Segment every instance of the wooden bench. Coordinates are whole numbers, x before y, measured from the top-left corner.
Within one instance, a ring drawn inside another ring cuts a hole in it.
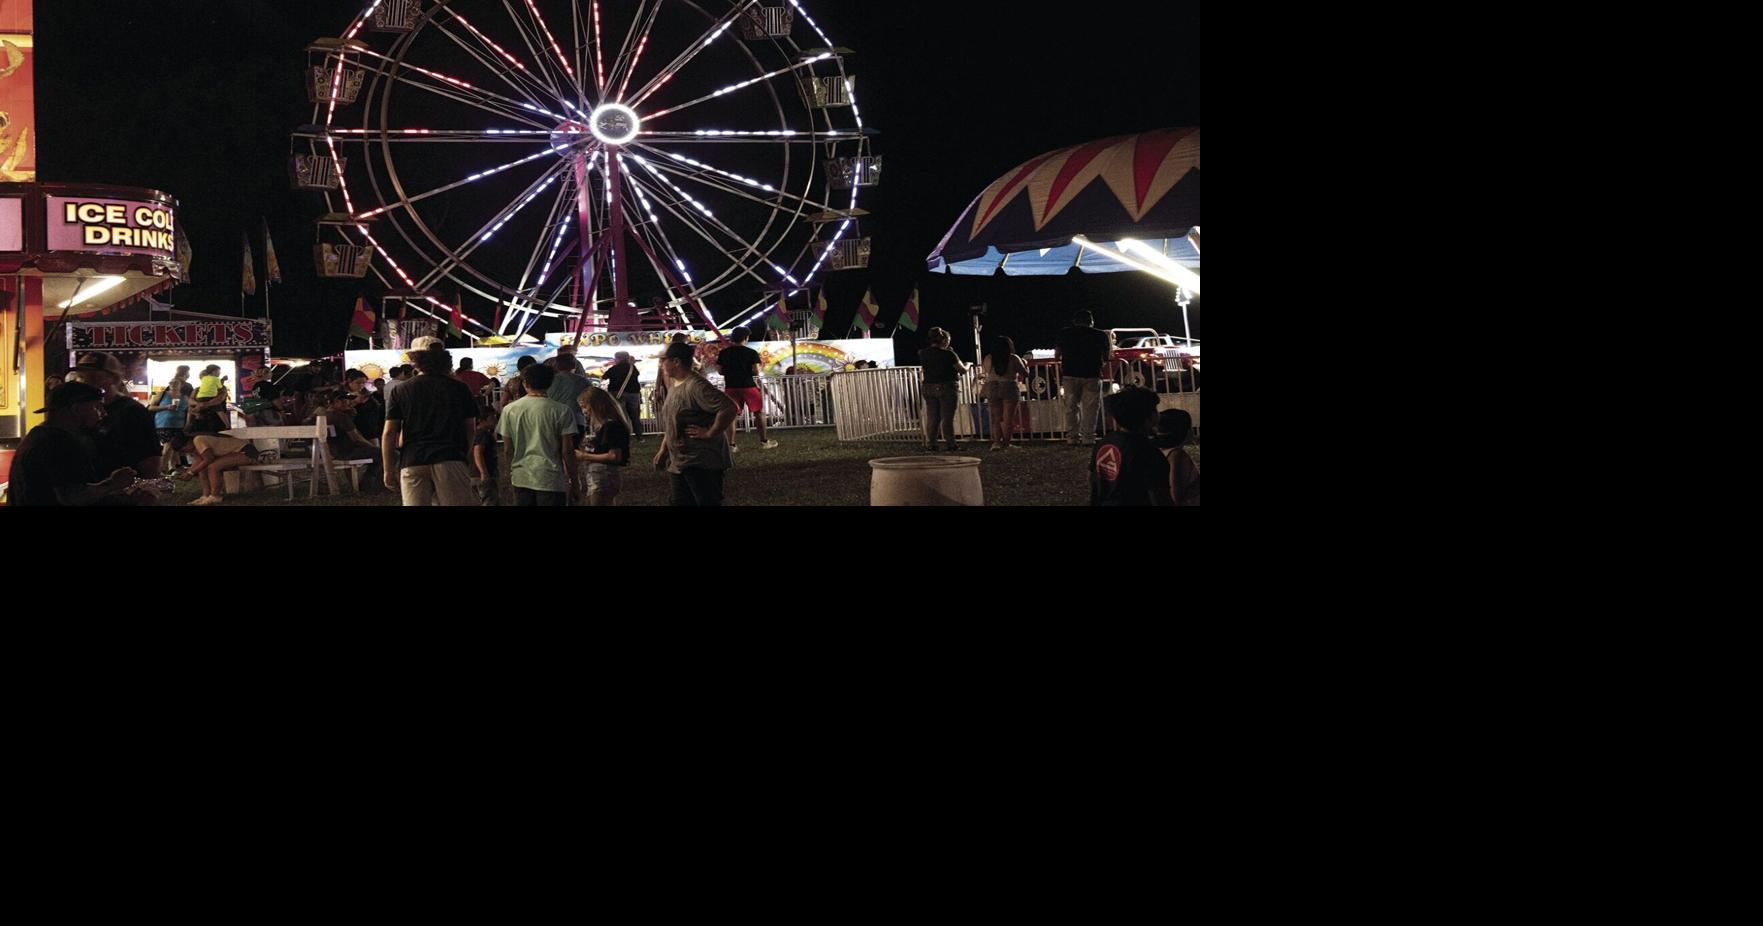
[[[316,498],[318,494],[318,472],[322,467],[331,495],[338,495],[340,490],[336,469],[339,464],[331,459],[328,449],[328,439],[334,432],[326,417],[319,416],[312,425],[288,426],[260,426],[229,429],[220,433],[237,438],[252,441],[260,451],[268,449],[263,444],[285,440],[305,440],[311,442],[312,451],[310,459],[294,459],[244,465],[236,468],[242,473],[262,474],[268,473],[280,476],[287,484],[289,501],[293,500],[294,477],[301,472],[309,473],[311,486],[309,497]],[[369,461],[346,461],[354,488],[359,493],[359,471],[374,462]]]

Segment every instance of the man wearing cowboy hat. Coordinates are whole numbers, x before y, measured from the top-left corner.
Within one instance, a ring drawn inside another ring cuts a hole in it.
[[[36,411],[46,416],[44,422],[30,432],[19,446],[10,475],[9,505],[16,507],[91,506],[121,497],[134,482],[135,472],[126,468],[117,469],[99,483],[98,452],[94,438],[105,414],[102,407],[103,393],[98,387],[73,381],[54,388],[45,407]]]
[[[152,412],[129,395],[123,366],[113,354],[89,353],[81,357],[69,379],[94,386],[106,392],[103,422],[97,434],[100,473],[123,467],[132,468],[144,478],[155,479],[161,477],[161,448]]]

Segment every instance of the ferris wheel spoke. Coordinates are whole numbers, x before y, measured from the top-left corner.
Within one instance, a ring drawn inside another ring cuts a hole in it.
[[[655,155],[655,166],[669,173],[714,189],[768,206],[777,205],[774,201],[766,199],[754,191],[781,198],[824,211],[839,211],[838,207],[792,193],[747,177],[717,168],[697,159],[639,144],[641,149]],[[726,178],[735,183],[724,183],[720,178]]]
[[[645,124],[666,115],[679,112],[701,103],[724,96],[783,75],[797,71],[833,57],[832,53],[828,52],[792,65],[734,84],[726,86],[694,100],[644,115]]]
[[[483,142],[507,144],[548,144],[552,132],[543,129],[331,129],[330,136],[351,140],[369,140],[396,143],[436,143]],[[328,137],[322,134],[297,133],[293,137],[320,139]]]
[[[388,62],[384,68],[370,68],[372,72],[387,78],[537,128],[551,128],[528,115],[534,112],[557,119],[562,118],[542,107],[501,96],[456,78],[409,64],[398,65],[390,59],[375,55]],[[421,74],[440,82],[432,83],[397,72],[397,68]]]
[[[542,48],[542,40],[537,37],[522,13],[518,11],[515,4],[525,0],[502,0],[510,21],[530,54],[535,65],[535,70],[545,82],[551,95],[560,99],[565,95],[557,79],[562,76],[553,65],[549,56]]]
[[[494,73],[529,102],[535,105],[542,105],[537,97],[532,95],[535,91],[542,96],[550,96],[548,89],[538,81],[524,63],[480,31],[466,18],[449,7],[440,7],[482,44],[475,49],[437,19],[433,21],[434,26],[467,53]],[[515,70],[510,71],[495,63],[499,57]]]
[[[585,102],[581,89],[581,82],[568,58],[533,0],[523,0],[526,6],[555,57],[555,61],[562,66],[567,77],[567,86],[574,91],[578,101]]]
[[[526,157],[483,171],[472,174],[460,180],[424,192],[358,215],[356,219],[367,219],[398,208],[405,208],[437,195],[451,191],[477,181],[547,156],[555,156],[554,152],[560,149],[549,148]],[[558,169],[554,165],[546,174]],[[559,163],[566,164],[567,160]]]
[[[763,250],[750,242],[716,218],[710,210],[677,186],[661,178],[666,185],[692,206],[719,231],[745,250],[739,257],[727,249],[724,243],[719,242],[699,225],[696,219],[689,219],[682,215],[677,207],[680,203],[669,198],[658,188],[651,189],[664,207],[746,273],[763,284],[771,283],[746,264],[745,258],[750,256],[759,264],[769,264]],[[787,272],[772,263],[771,267],[780,279],[792,282]],[[653,171],[653,167],[644,162],[645,167]]]
[[[596,67],[598,99],[603,101],[607,84],[604,63],[604,34],[599,0],[592,0],[594,62]]]
[[[698,39],[660,72],[656,77],[642,87],[629,105],[635,107],[657,91],[684,67],[725,33],[756,0],[740,0],[706,33]]]
[[[641,1],[632,22],[632,27],[613,69],[612,82],[620,84],[617,93],[612,95],[612,99],[622,100],[629,87],[630,82],[648,46],[663,0],[656,0],[645,21]]]
[[[638,137],[648,141],[672,144],[741,144],[764,145],[791,144],[828,144],[859,139],[863,137],[862,133],[854,131],[799,131],[793,130],[749,131],[702,130],[673,132],[641,130]]]
[[[505,206],[462,244],[448,252],[448,258],[423,278],[416,288],[420,290],[433,285],[457,267],[493,237],[503,226],[547,189],[568,164],[562,161],[549,169]]]
[[[554,201],[549,215],[509,304],[518,306],[524,296],[528,297],[525,301],[529,304],[538,296],[549,270],[549,262],[545,268],[545,274],[540,277],[529,292],[527,283],[532,279],[532,272],[554,229],[559,232],[551,253],[554,259],[557,246],[561,245],[562,237],[568,226],[568,212],[567,205],[573,192],[574,179],[566,173],[558,195]],[[502,330],[506,331],[507,319]]]

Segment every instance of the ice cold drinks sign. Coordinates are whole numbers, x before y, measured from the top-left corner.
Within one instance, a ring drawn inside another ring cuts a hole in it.
[[[171,207],[159,203],[50,196],[47,200],[47,249],[51,251],[86,251],[171,257],[175,255],[175,215]]]

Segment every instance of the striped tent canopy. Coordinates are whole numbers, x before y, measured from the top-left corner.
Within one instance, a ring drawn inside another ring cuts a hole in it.
[[[1082,249],[1071,238],[1080,235],[1097,244],[1109,245],[1124,238],[1138,239],[1191,269],[1199,269],[1199,250],[1184,236],[1200,222],[1200,128],[1163,129],[1109,138],[1045,154],[1009,171],[979,194],[927,259],[930,271],[969,275],[990,275],[1001,269],[1007,275],[1059,275],[1076,268],[1088,272],[1116,272],[1136,269],[1101,252]]]

